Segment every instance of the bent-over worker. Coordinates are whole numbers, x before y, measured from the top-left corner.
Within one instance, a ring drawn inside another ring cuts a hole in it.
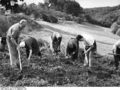
[[[19,48],[25,48],[26,49],[26,53],[28,61],[28,65],[29,64],[31,56],[32,56],[32,54],[36,55],[40,57],[41,57],[41,52],[40,51],[38,41],[34,38],[29,36],[25,38],[20,42],[20,43],[18,47]]]
[[[115,63],[116,71],[118,69],[120,58],[120,54],[119,56],[120,52],[120,40],[116,41],[118,42],[114,42],[116,43],[114,44],[112,49],[113,51]]]
[[[96,41],[91,35],[87,34],[81,34],[82,38],[79,40],[84,42],[84,51],[85,57],[84,66],[89,65],[89,67],[91,67],[91,63],[93,56],[96,51],[97,47]]]

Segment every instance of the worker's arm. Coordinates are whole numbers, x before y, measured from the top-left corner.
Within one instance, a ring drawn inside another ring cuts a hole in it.
[[[30,60],[32,53],[32,49],[30,49],[28,60]]]
[[[93,48],[93,44],[92,47],[91,45],[89,49],[88,47],[88,51],[87,49],[84,54],[86,54]]]
[[[114,55],[116,55],[116,45],[114,45],[112,49]]]
[[[9,36],[12,42],[13,43],[17,46],[18,45],[14,38],[13,39],[15,31],[12,29],[11,30],[11,35]]]
[[[20,52],[20,47],[18,45],[17,47],[19,58],[20,59],[21,59]]]
[[[11,40],[17,47],[18,45],[14,38],[12,37],[11,36]]]

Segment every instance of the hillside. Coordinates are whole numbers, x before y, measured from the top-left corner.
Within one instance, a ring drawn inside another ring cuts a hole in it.
[[[112,45],[119,39],[119,36],[117,36],[111,33],[109,28],[106,28],[95,25],[89,24],[87,23],[83,24],[71,23],[57,24],[53,24],[41,21],[38,21],[38,23],[39,23],[43,26],[50,29],[50,30],[59,32],[63,34],[66,34],[74,36],[78,34],[87,33],[88,33],[94,36],[94,37],[97,41],[98,43],[98,47],[101,47],[101,45],[104,45],[102,46],[103,48],[98,48],[98,52],[100,52],[100,54],[104,55],[110,52],[111,52]],[[104,47],[108,47],[107,49],[105,48]]]
[[[47,42],[47,44],[51,44],[51,34],[54,32],[58,32],[62,34],[63,38],[61,48],[61,53],[59,54],[59,58],[57,58],[52,54],[50,49],[46,48],[41,51],[42,52],[42,56],[41,58],[33,56],[31,58],[29,67],[27,64],[27,60],[26,55],[24,49],[21,51],[22,65],[23,69],[21,72],[16,68],[12,68],[9,64],[9,58],[7,57],[2,56],[2,54],[0,54],[0,86],[40,86],[68,86],[73,86],[77,87],[86,86],[120,86],[119,80],[120,74],[120,70],[116,71],[114,70],[113,61],[113,57],[107,53],[111,53],[112,45],[119,39],[120,39],[119,37],[109,32],[109,28],[102,27],[95,25],[87,23],[82,24],[78,24],[74,22],[70,22],[66,21],[64,23],[58,24],[49,23],[44,21],[34,21],[34,22],[43,27],[36,30],[29,31],[26,33],[24,33],[25,36],[29,35],[36,38],[37,40],[40,39]],[[94,37],[97,41],[97,50],[98,54],[93,59],[92,65],[93,63],[93,65],[91,69],[83,66],[83,59],[80,58],[74,62],[70,59],[66,59],[64,56],[65,48],[67,43],[70,38],[76,36],[74,35],[81,34],[82,33],[88,33],[94,36]]]
[[[110,27],[111,25],[115,20],[116,22],[120,15],[120,5],[112,7],[106,7],[94,8],[86,9],[84,10],[87,15],[88,15],[94,20],[103,26]]]
[[[33,4],[27,5],[24,6],[24,4],[20,6],[21,12],[23,13],[17,14],[13,14],[6,16],[0,16],[0,35],[5,35],[9,27],[15,23],[20,21],[22,19],[27,19],[28,22],[26,27],[22,32],[20,39],[24,38],[26,36],[31,36],[35,38],[39,41],[42,41],[39,43],[42,56],[43,57],[40,57],[32,55],[31,59],[30,60],[30,64],[28,65],[27,57],[26,56],[25,49],[21,47],[21,54],[22,66],[23,70],[21,72],[17,67],[13,69],[10,65],[10,61],[9,58],[7,49],[5,54],[3,56],[3,52],[0,52],[0,85],[1,87],[6,86],[14,86],[18,87],[20,86],[27,87],[31,86],[32,87],[43,87],[52,86],[80,87],[85,86],[83,87],[94,86],[120,86],[120,68],[119,66],[119,70],[115,70],[114,64],[114,60],[113,55],[109,54],[112,53],[112,47],[115,42],[120,39],[120,37],[116,35],[111,33],[111,29],[110,28],[111,24],[115,21],[119,22],[120,18],[120,5],[113,7],[106,7],[96,8],[84,9],[75,2],[70,0],[67,0],[68,2],[65,3],[66,0],[50,0],[52,2],[53,6],[49,8],[46,4],[41,4],[37,5]],[[67,43],[69,39],[74,37],[79,34],[83,34],[84,33],[89,34],[93,36],[96,40],[97,44],[97,53],[93,56],[92,61],[92,67],[90,68],[86,66],[85,68],[83,65],[84,63],[83,46],[81,42],[79,44],[80,48],[79,49],[79,56],[78,60],[73,61],[71,58],[65,58],[65,55]],[[58,32],[62,34],[61,51],[57,58],[52,52],[50,47],[49,49],[49,45],[51,48],[51,36],[53,32]]]

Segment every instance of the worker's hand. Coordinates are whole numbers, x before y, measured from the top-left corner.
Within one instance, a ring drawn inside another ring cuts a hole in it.
[[[28,58],[28,67],[30,64],[30,58]]]
[[[10,38],[13,42],[14,39],[11,37]]]
[[[28,58],[28,61],[30,61],[30,58]]]
[[[116,55],[116,53],[112,53],[115,55]]]
[[[85,51],[84,52],[83,54],[87,54],[89,52]]]

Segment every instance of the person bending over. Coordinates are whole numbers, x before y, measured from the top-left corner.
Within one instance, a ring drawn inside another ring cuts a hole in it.
[[[32,56],[32,54],[36,55],[41,57],[41,53],[39,48],[38,41],[33,37],[29,36],[27,37],[21,41],[18,47],[19,48],[25,48],[26,49],[26,53],[28,61],[28,65],[29,64],[31,56]]]

